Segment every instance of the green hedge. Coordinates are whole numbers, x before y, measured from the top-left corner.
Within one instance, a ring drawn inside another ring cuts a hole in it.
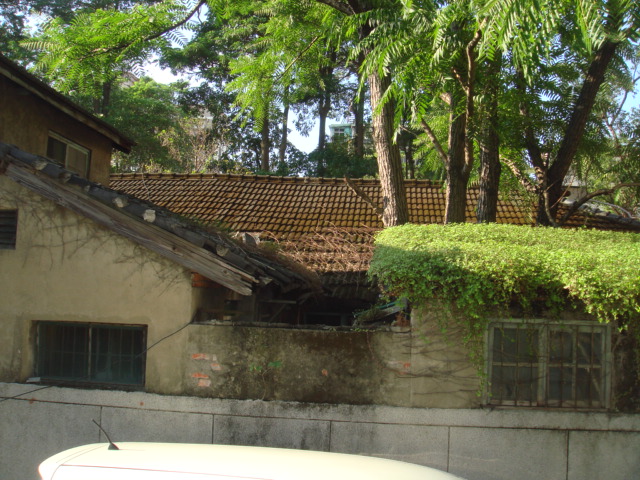
[[[449,225],[407,225],[386,229],[377,235],[374,255],[369,272],[391,295],[407,297],[414,304],[438,300],[458,307],[471,318],[483,318],[487,312],[508,308],[514,300],[527,310],[543,301],[546,308],[557,311],[579,305],[602,322],[617,321],[623,326],[640,318],[640,234],[611,232],[582,229],[575,230],[493,224],[453,224]]]

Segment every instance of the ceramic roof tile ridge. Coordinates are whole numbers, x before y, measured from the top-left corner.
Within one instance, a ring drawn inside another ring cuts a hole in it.
[[[308,177],[286,176],[268,175],[221,173],[177,173],[173,172],[159,173],[133,172],[131,173],[115,173],[111,174],[111,179],[116,179],[127,180],[139,178],[160,179],[192,179],[196,180],[209,179],[213,180],[218,179],[251,182],[259,182],[279,184],[294,184],[299,183],[321,185],[341,185],[346,183],[344,177]],[[439,187],[443,185],[443,182],[426,179],[404,179],[405,186],[410,187],[430,186]],[[379,180],[368,178],[349,178],[350,181],[359,185],[366,185],[379,186]]]
[[[631,226],[638,227],[640,228],[640,220],[634,219],[636,218],[626,217],[613,213],[599,209],[600,208],[594,209],[588,205],[584,205],[579,208],[579,210],[588,216],[597,217],[614,220],[614,221]],[[566,208],[570,208],[571,204],[569,204],[564,206]]]

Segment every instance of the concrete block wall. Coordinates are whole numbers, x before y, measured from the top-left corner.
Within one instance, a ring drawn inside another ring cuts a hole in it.
[[[140,441],[256,445],[329,451],[378,456],[411,462],[446,470],[470,480],[530,480],[639,479],[640,473],[640,415],[529,410],[436,409],[228,400],[109,391],[44,388],[34,385],[0,383],[0,478],[8,480],[37,480],[37,465],[50,455],[74,446],[106,440],[91,420],[100,422],[114,441]]]

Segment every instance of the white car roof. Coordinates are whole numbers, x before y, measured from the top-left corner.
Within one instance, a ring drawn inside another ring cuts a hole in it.
[[[448,480],[459,478],[445,472],[413,464],[380,458],[324,452],[257,447],[217,445],[117,442],[118,450],[109,449],[109,444],[91,444],[64,451],[44,461],[39,468],[42,480],[104,480],[109,479],[126,480],[130,479],[143,480],[204,479],[229,480]]]

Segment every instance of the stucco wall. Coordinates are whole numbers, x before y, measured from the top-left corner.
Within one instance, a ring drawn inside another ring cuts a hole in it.
[[[402,460],[446,470],[470,480],[583,480],[587,479],[632,480],[640,476],[640,415],[565,412],[519,409],[436,409],[228,400],[156,395],[139,392],[123,392],[48,388],[40,391],[38,385],[0,384],[0,479],[36,480],[36,466],[47,457],[65,449],[84,444],[106,441],[91,419],[102,424],[114,441],[140,441],[231,444],[294,448],[370,455]]]
[[[186,367],[183,352],[186,339],[184,331],[170,335],[191,321],[195,308],[192,302],[192,291],[189,271],[91,221],[34,194],[0,175],[0,208],[18,208],[17,244],[15,250],[0,250],[0,379],[7,381],[24,381],[33,375],[34,351],[34,321],[66,321],[147,325],[147,351],[146,390],[155,392],[178,393],[182,391],[183,372]],[[159,347],[152,347],[155,343],[168,336]]]
[[[75,142],[91,151],[91,160],[89,174],[89,179],[108,186],[109,181],[110,163],[112,151],[112,142],[108,139],[79,121],[59,111],[41,99],[0,75],[0,141],[15,145],[25,151],[39,155],[46,156],[48,133],[52,131]]]
[[[188,341],[186,348],[185,394],[222,398],[280,400],[326,403],[368,404],[442,408],[467,408],[479,405],[478,390],[480,386],[477,374],[470,364],[465,351],[457,344],[454,335],[444,339],[435,325],[414,331],[407,328],[390,331],[343,331],[273,328],[264,328],[253,326],[193,325],[188,328]]]

